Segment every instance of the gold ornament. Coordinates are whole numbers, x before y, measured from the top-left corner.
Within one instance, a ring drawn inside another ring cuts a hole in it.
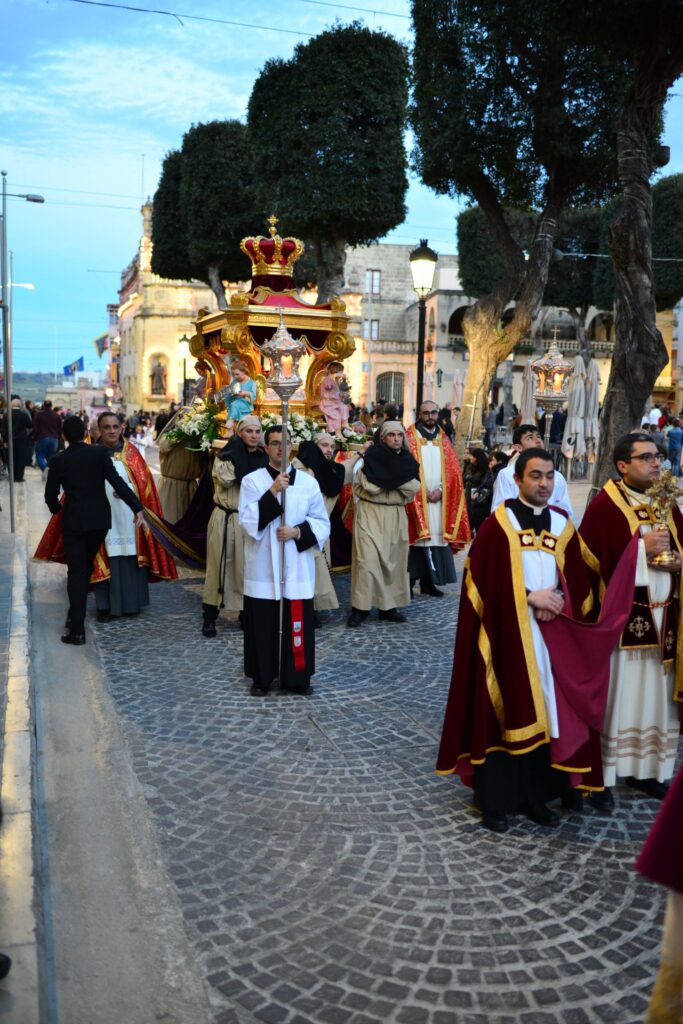
[[[657,480],[650,487],[647,492],[651,499],[650,509],[654,523],[654,529],[663,530],[668,530],[667,521],[673,508],[677,505],[680,492],[677,481],[669,470],[663,472]],[[651,560],[651,564],[662,566],[671,565],[677,561],[675,554],[670,549],[655,556]]]

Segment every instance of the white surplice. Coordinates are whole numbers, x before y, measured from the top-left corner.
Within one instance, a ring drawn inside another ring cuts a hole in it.
[[[281,516],[259,531],[259,500],[273,484],[273,479],[265,467],[244,477],[240,488],[239,521],[245,532],[244,553],[244,596],[268,600],[279,600],[281,593],[280,543],[276,535],[277,528],[283,524]],[[297,470],[293,484],[287,488],[285,506],[285,525],[298,526],[305,521],[309,524],[321,549],[330,532],[330,522],[317,480],[305,473]],[[314,598],[315,570],[314,546],[303,552],[298,552],[294,539],[284,543],[285,571],[284,598],[291,600]]]
[[[136,538],[135,515],[125,502],[120,499],[109,482],[105,480],[105,488],[111,509],[112,525],[105,538],[105,545],[107,554],[110,558],[117,557],[136,556],[137,552]],[[134,488],[124,463],[119,459],[113,458],[112,462],[118,474],[129,487]]]
[[[549,653],[533,608],[527,604],[528,613],[547,717],[549,734],[553,738],[559,738],[559,726],[553,673]],[[526,588],[529,592],[550,587],[559,588],[559,575],[555,556],[543,548],[534,548],[522,551],[521,557]],[[567,525],[566,518],[561,514],[550,509],[551,521],[550,532],[558,538]],[[511,523],[515,530],[521,530],[521,526],[511,509],[507,508],[506,512]],[[539,516],[544,509],[527,505]]]

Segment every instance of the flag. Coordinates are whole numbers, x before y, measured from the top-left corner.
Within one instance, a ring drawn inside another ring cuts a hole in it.
[[[64,366],[63,370],[64,376],[73,376],[77,372],[84,370],[84,357],[82,356],[71,364]]]
[[[105,350],[109,349],[109,338],[108,334],[105,334],[95,339],[94,339],[93,343],[97,351],[98,357],[101,358]]]

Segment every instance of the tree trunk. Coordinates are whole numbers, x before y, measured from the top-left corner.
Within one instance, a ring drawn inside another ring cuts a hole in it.
[[[585,327],[585,323],[587,312],[584,308],[573,307],[568,310],[575,327],[577,340],[580,347],[579,353],[582,357],[586,368],[594,355],[591,341],[588,337]]]
[[[225,291],[217,263],[208,265],[208,282],[217,299],[219,309],[228,309],[228,304]]]
[[[615,271],[615,345],[601,422],[599,449],[594,476],[594,485],[601,486],[613,475],[612,452],[618,438],[640,426],[645,407],[657,378],[668,359],[665,345],[656,324],[656,311],[651,253],[652,207],[648,140],[651,111],[641,111],[635,97],[625,111],[618,132],[619,175],[624,195],[622,207],[610,226],[610,247]]]
[[[344,274],[346,255],[346,242],[342,239],[335,239],[329,242],[324,242],[320,239],[315,239],[314,244],[317,268],[317,305],[328,303],[333,297],[341,294],[344,284]]]
[[[680,3],[644,5],[639,35],[642,41],[634,66],[633,84],[621,117],[617,135],[619,179],[623,189],[623,205],[610,227],[610,246],[615,270],[615,347],[601,421],[599,452],[594,473],[594,486],[602,486],[613,473],[611,456],[616,440],[622,435],[639,428],[644,410],[658,375],[666,364],[668,356],[662,337],[656,326],[656,310],[651,248],[652,202],[649,180],[651,172],[650,153],[652,140],[656,137],[668,91],[683,71],[683,40]]]
[[[506,263],[506,276],[492,295],[479,301],[467,311],[463,320],[463,328],[470,359],[464,391],[462,412],[457,424],[455,442],[457,452],[461,458],[469,438],[477,436],[480,427],[490,385],[498,366],[527,335],[541,305],[546,284],[562,205],[559,198],[552,196],[548,200],[537,225],[528,260],[524,265],[521,254],[510,235],[511,247],[501,247]],[[488,197],[477,196],[497,241],[501,241],[501,212],[496,200],[493,205]],[[513,319],[501,330],[500,321],[505,309],[522,283]]]

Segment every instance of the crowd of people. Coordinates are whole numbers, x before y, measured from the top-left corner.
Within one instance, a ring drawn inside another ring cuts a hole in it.
[[[91,416],[84,410],[55,409],[51,400],[46,399],[39,405],[18,395],[12,395],[10,403],[12,446],[13,482],[23,482],[26,468],[39,469],[45,478],[49,461],[53,455],[64,448],[63,425],[67,416],[76,415],[83,423],[92,440],[96,442],[99,438],[97,427],[97,415]],[[165,426],[178,410],[173,401],[168,409],[161,409],[156,415],[141,409],[129,416],[117,412],[122,430],[122,436],[135,445],[142,454],[153,445]],[[0,479],[9,473],[9,431],[8,417],[4,399],[0,397]]]

